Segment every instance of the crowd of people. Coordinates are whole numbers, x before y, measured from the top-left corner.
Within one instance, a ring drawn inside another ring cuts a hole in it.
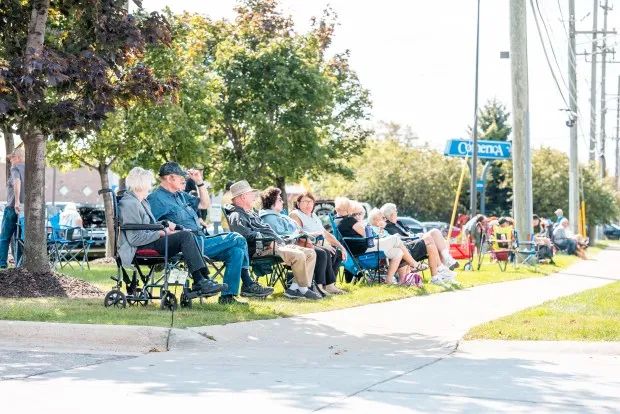
[[[184,170],[176,162],[166,162],[159,170],[159,186],[151,192],[154,173],[139,167],[133,168],[126,177],[127,190],[119,202],[121,224],[165,224],[165,230],[127,230],[122,232],[120,239],[120,255],[123,266],[130,266],[137,249],[151,249],[163,254],[166,244],[169,256],[181,252],[193,279],[192,291],[207,295],[220,294],[219,303],[245,305],[235,298],[239,295],[249,297],[265,297],[273,294],[273,288],[262,286],[252,279],[249,269],[250,259],[274,255],[279,257],[291,270],[293,276],[283,294],[286,298],[318,300],[328,296],[347,294],[336,285],[341,263],[347,259],[347,251],[354,255],[379,251],[385,254],[387,265],[386,284],[423,285],[418,273],[430,267],[431,283],[442,285],[455,283],[457,261],[450,256],[449,247],[436,229],[415,239],[398,220],[396,206],[390,203],[371,211],[369,221],[375,243],[368,244],[367,228],[362,224],[365,214],[363,206],[358,202],[341,197],[336,200],[338,231],[343,237],[356,237],[357,240],[344,241],[325,229],[319,217],[313,211],[316,197],[310,192],[301,193],[294,201],[294,209],[288,215],[284,213],[281,190],[272,186],[261,192],[252,188],[246,180],[227,184],[227,202],[223,207],[229,232],[213,236],[206,233],[200,212],[209,208],[210,198],[200,170]],[[226,263],[222,284],[211,279],[205,257]],[[194,194],[186,191],[187,180],[192,180]],[[255,209],[258,200],[261,208]],[[427,259],[429,264],[420,263]]]

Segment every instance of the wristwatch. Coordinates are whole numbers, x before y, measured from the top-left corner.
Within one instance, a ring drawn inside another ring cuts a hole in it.
[[[196,184],[197,187],[202,187],[206,184],[203,182],[200,184]]]

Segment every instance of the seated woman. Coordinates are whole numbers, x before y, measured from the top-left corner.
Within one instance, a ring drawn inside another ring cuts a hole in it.
[[[356,256],[368,252],[375,252],[379,250],[385,254],[389,261],[385,283],[388,284],[397,284],[394,276],[401,264],[402,259],[408,265],[416,269],[419,264],[415,261],[401,240],[399,236],[392,235],[381,239],[379,243],[375,241],[374,246],[369,247],[367,239],[355,240],[348,240],[346,243],[352,254]],[[359,202],[351,201],[350,206],[351,206],[350,215],[343,217],[341,221],[338,225],[338,230],[343,237],[352,238],[365,238],[366,234],[365,229],[362,223],[364,217],[365,211],[363,207]]]
[[[409,250],[414,260],[421,260],[424,258],[428,258],[431,275],[431,282],[440,285],[444,282],[453,283],[456,274],[441,264],[437,250],[433,244],[425,245],[424,241],[420,239],[404,243]],[[378,237],[389,237],[389,233],[384,230],[386,226],[386,219],[381,210],[374,208],[369,214],[369,221]],[[421,270],[425,270],[425,268],[420,267],[408,269],[404,272],[401,267],[398,272],[400,277],[409,270],[416,271]],[[422,251],[425,257],[418,259],[415,254],[420,255]],[[423,247],[418,246],[421,244]]]
[[[331,271],[328,264],[327,273],[332,272],[337,277],[341,262],[347,259],[345,248],[341,244],[330,232],[326,231],[319,217],[313,212],[315,200],[314,194],[308,192],[304,192],[297,197],[294,205],[295,209],[289,214],[291,219],[293,219],[304,233],[314,237],[322,237],[325,241],[322,247],[328,251],[331,259]],[[336,293],[341,290],[336,288],[335,284],[323,286],[319,285],[319,288],[323,289],[329,293]]]
[[[534,214],[533,219],[534,241],[537,247],[537,259],[544,262],[549,258],[549,264],[555,265],[553,258],[553,252],[551,240],[549,236],[549,230],[547,224],[547,220],[543,218],[541,219],[538,215]]]
[[[167,233],[167,239],[168,257],[182,252],[185,263],[191,274],[193,279],[192,291],[204,295],[211,295],[226,289],[227,285],[216,283],[208,278],[208,271],[207,266],[194,237],[190,232],[177,230],[174,222],[157,222],[152,214],[149,203],[146,199],[154,179],[153,172],[135,166],[126,177],[127,193],[119,200],[119,212],[121,225],[130,224],[163,224],[168,226],[165,230],[121,230],[120,237],[120,256],[123,267],[131,267],[137,249],[154,250],[163,256],[165,252],[165,238]]]
[[[259,212],[259,216],[279,235],[285,236],[296,237],[305,234],[295,220],[283,214],[283,202],[280,189],[273,187],[269,187],[261,193],[262,210]],[[300,238],[301,246],[314,249],[316,256],[316,262],[314,270],[314,278],[318,292],[322,296],[327,296],[331,294],[343,294],[345,292],[336,287],[335,282],[340,260],[338,262],[338,266],[334,269],[332,263],[335,261],[330,256],[332,251],[316,245],[308,239]],[[335,249],[332,255],[342,257]]]
[[[450,272],[452,274],[456,275],[452,270],[459,267],[459,263],[450,254],[449,246],[444,239],[441,233],[438,229],[432,229],[422,235],[421,240],[418,244],[413,246],[414,251],[412,253],[417,261],[424,259],[428,256],[425,248],[433,244],[439,253],[441,261]],[[412,236],[403,224],[397,219],[398,211],[395,204],[391,203],[387,203],[382,206],[381,210],[387,220],[386,231],[391,234],[396,234],[402,237],[410,237]],[[441,265],[439,271],[442,272]],[[447,275],[449,273],[443,272]]]
[[[553,232],[553,240],[560,250],[566,250],[568,254],[573,254],[585,260],[588,260],[583,244],[579,243],[578,239],[568,228],[569,224],[567,218],[562,218],[559,225],[557,225]]]

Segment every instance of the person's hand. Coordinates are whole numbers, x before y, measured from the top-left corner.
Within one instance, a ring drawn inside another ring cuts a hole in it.
[[[340,249],[341,254],[343,263],[345,261],[346,261],[348,256],[347,255],[346,251],[344,249]]]
[[[169,231],[175,231],[176,229],[176,224],[170,221],[168,223],[168,227]]]
[[[203,182],[203,170],[190,169],[189,171],[188,169],[188,176],[198,185],[202,184]]]
[[[336,253],[336,249],[332,246],[326,246],[326,247],[331,254],[334,255]]]
[[[16,200],[14,208],[17,214],[18,213],[19,213],[21,209],[20,203],[17,201]]]

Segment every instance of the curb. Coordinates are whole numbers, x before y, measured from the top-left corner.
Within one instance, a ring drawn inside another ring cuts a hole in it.
[[[142,326],[110,325],[76,324],[18,321],[0,321],[0,347],[9,348],[24,348],[81,351],[87,353],[97,352],[110,353],[125,353],[142,354],[152,352],[165,352],[171,350],[192,350],[209,345],[213,343],[203,336],[184,329]]]

